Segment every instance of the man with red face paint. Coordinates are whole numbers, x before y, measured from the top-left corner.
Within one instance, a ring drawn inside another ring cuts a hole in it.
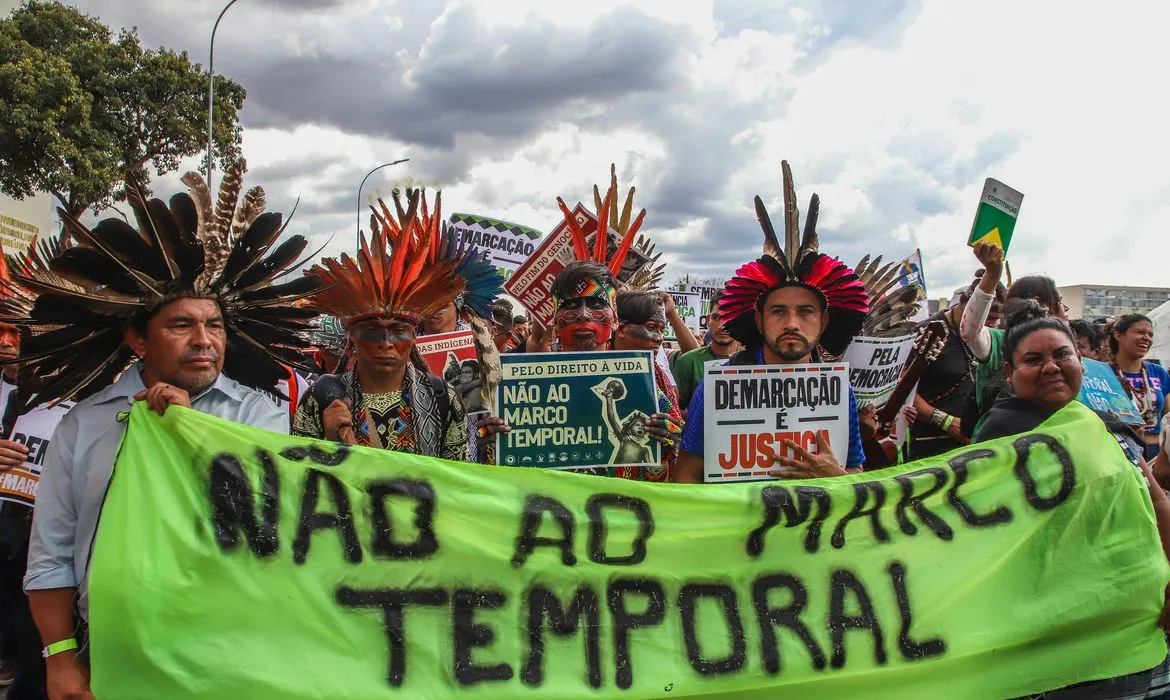
[[[339,374],[323,375],[298,408],[293,421],[293,434],[461,461],[468,460],[468,435],[465,410],[460,395],[430,371],[415,349],[415,340],[425,323],[467,289],[466,280],[454,272],[465,256],[475,256],[475,249],[453,253],[449,259],[440,254],[441,238],[437,229],[441,220],[438,200],[432,216],[427,216],[420,190],[408,191],[409,206],[396,202],[402,221],[386,220],[390,208],[375,209],[375,228],[370,247],[362,238],[362,253],[356,260],[344,254],[340,260],[326,260],[309,271],[323,280],[325,286],[312,297],[313,305],[343,320],[351,359]],[[410,246],[405,250],[392,249],[390,234],[397,234],[398,245]],[[438,256],[437,265],[423,263]],[[403,264],[391,265],[391,255]]]

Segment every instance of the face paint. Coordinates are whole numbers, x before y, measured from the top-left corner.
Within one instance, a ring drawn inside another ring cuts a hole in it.
[[[628,341],[645,346],[649,349],[657,349],[664,341],[663,332],[666,324],[655,321],[651,321],[644,324],[626,323],[621,327]]]
[[[590,351],[604,349],[613,334],[616,315],[615,308],[616,288],[604,284],[593,278],[586,278],[578,287],[576,295],[569,297],[558,297],[554,320],[561,350]]]

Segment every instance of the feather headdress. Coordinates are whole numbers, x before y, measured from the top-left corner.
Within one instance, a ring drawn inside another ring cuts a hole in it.
[[[872,260],[867,254],[856,266],[856,273],[865,286],[870,299],[870,309],[858,334],[869,337],[892,337],[910,334],[918,323],[913,319],[921,307],[918,299],[920,291],[916,274],[900,261],[883,264],[881,255]]]
[[[629,188],[620,216],[618,212],[618,188],[615,165],[611,164],[611,183],[603,198],[598,186],[593,186],[597,220],[597,227],[591,243],[562,197],[558,197],[557,202],[563,214],[572,236],[574,254],[578,262],[590,261],[600,263],[609,268],[614,277],[624,282],[640,270],[630,270],[623,273],[623,269],[647,212],[643,208],[631,222],[634,188]],[[616,244],[611,245],[611,230],[616,236]],[[649,245],[648,252],[653,253],[653,247]]]
[[[788,162],[782,164],[785,210],[784,215],[785,241],[782,247],[762,199],[757,195],[754,200],[757,216],[764,235],[763,256],[740,267],[727,285],[719,302],[719,312],[729,334],[748,347],[758,347],[763,340],[755,319],[755,313],[768,294],[781,287],[800,286],[815,292],[825,305],[830,319],[818,343],[829,354],[840,355],[858,331],[869,310],[867,290],[854,271],[839,260],[820,253],[816,226],[819,210],[819,198],[815,193],[811,199],[803,233],[799,234],[799,216],[792,177]]]
[[[140,184],[128,178],[126,195],[138,221],[137,229],[118,217],[102,220],[92,230],[61,209],[59,215],[76,246],[60,251],[44,266],[12,272],[14,282],[36,296],[28,322],[37,330],[25,344],[20,360],[34,381],[38,401],[79,400],[110,383],[134,358],[122,336],[127,323],[181,297],[213,298],[223,310],[227,339],[223,374],[247,386],[276,394],[276,382],[288,376],[280,364],[304,367],[303,349],[317,311],[293,305],[321,285],[314,277],[278,284],[273,281],[299,266],[308,241],[298,234],[276,245],[285,230],[280,213],[265,213],[263,191],[255,187],[239,200],[245,164],[240,162],[226,171],[214,210],[209,189],[198,173],[187,173],[182,180],[191,192],[175,194],[168,203],[147,196]]]
[[[383,200],[379,199],[371,219],[372,236],[368,243],[363,233],[356,261],[344,252],[339,258],[324,259],[307,273],[319,277],[326,286],[312,297],[314,305],[323,312],[341,318],[346,326],[362,319],[377,317],[399,318],[416,325],[451,302],[466,290],[466,280],[455,271],[470,264],[466,257],[445,248],[441,233],[441,194],[436,194],[434,211],[429,212],[423,191],[407,190],[405,207],[400,193],[396,189],[392,195],[395,212],[391,212]]]

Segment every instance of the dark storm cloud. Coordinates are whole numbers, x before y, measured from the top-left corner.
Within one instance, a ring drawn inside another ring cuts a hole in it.
[[[417,64],[398,61],[387,47],[373,46],[350,55],[337,52],[345,47],[329,47],[312,56],[281,56],[278,60],[245,62],[234,75],[249,87],[250,120],[257,126],[287,127],[304,123],[329,124],[346,132],[397,140],[437,149],[452,149],[459,134],[480,134],[508,141],[526,138],[549,120],[568,117],[583,104],[601,104],[644,91],[663,91],[679,81],[682,55],[695,41],[685,29],[646,17],[635,9],[621,9],[602,17],[583,34],[538,21],[485,33],[474,9],[464,6],[447,14],[423,46]]]

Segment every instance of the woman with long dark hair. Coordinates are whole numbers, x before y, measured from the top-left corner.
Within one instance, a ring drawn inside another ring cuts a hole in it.
[[[1158,454],[1163,415],[1167,412],[1167,395],[1170,391],[1170,373],[1160,365],[1144,359],[1153,343],[1154,329],[1152,322],[1147,316],[1139,314],[1121,316],[1113,325],[1109,337],[1113,368],[1133,399],[1139,413],[1145,421],[1145,458],[1151,460]]]

